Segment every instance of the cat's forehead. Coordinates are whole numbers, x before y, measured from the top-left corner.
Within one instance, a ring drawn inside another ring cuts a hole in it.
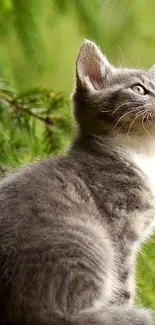
[[[136,69],[118,68],[117,68],[112,75],[110,82],[117,84],[127,84],[141,83],[147,88],[155,92],[155,73],[151,73],[153,72],[149,70]]]

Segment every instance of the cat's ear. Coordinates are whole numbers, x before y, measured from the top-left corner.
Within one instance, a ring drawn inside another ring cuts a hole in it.
[[[153,64],[149,70],[151,71],[149,72],[155,73],[155,64]]]
[[[77,59],[76,66],[76,71],[77,85],[93,90],[98,90],[103,88],[107,79],[108,74],[112,72],[112,66],[107,59],[102,53],[95,43],[92,42],[88,40],[86,40],[83,45],[82,45]]]

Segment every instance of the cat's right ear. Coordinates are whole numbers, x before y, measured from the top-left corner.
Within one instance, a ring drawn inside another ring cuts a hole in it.
[[[111,73],[113,68],[112,66],[107,59],[102,53],[95,43],[94,43],[90,41],[86,40],[83,45],[82,45],[77,59],[76,66],[76,81],[77,87],[84,88],[85,88],[92,91],[103,89],[104,87],[108,77],[109,73]]]

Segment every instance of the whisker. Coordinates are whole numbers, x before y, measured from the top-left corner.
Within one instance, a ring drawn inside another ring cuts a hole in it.
[[[140,104],[142,105],[140,105],[135,108],[141,108],[142,107],[146,109],[151,107],[150,106],[152,107],[152,104],[155,103],[155,102],[153,99],[151,102],[144,105],[143,104],[140,103],[142,102],[137,101],[127,102],[122,104],[117,107],[116,108],[113,112],[112,115],[119,109],[124,106],[126,106],[134,104]]]
[[[140,115],[143,113],[147,112],[151,109],[148,108],[148,109],[145,107],[143,107],[140,112],[139,110],[137,114],[136,112],[136,115],[140,113]]]
[[[146,114],[147,113],[143,114],[142,123],[142,125],[145,131],[152,140],[153,140],[152,136],[150,134],[147,130],[145,126],[144,125],[144,119]]]
[[[119,109],[124,106],[132,105],[133,104],[137,103],[138,105],[138,102],[136,101],[134,102],[127,102],[122,104],[117,107],[116,108],[113,112],[112,114],[113,114]]]
[[[155,124],[150,121],[150,118],[154,118],[154,112],[149,112],[146,117],[147,118],[147,122],[152,126],[155,127]]]
[[[137,108],[135,109],[125,113],[123,116],[121,116],[115,124],[113,128],[114,130],[115,128],[122,119],[129,114],[133,113],[133,112],[137,111]]]
[[[124,125],[123,123],[117,131],[116,138],[115,136],[114,142],[116,142],[119,134],[119,132]]]
[[[125,64],[127,64],[127,66],[129,66],[132,70],[132,68],[128,60],[127,61],[127,57],[126,59],[123,53],[123,52],[118,44],[115,45],[118,47],[118,48],[121,54]]]
[[[136,117],[135,118],[131,123],[128,130],[127,135],[127,137],[129,137],[130,131],[137,118],[141,116],[141,114],[143,118],[142,119],[142,125],[144,129],[151,138],[152,139],[151,135],[150,134],[147,130],[144,125],[144,120],[146,116],[147,120],[150,124],[154,125],[151,123],[150,122],[148,118],[148,115],[152,114],[151,113],[152,106],[151,109],[149,108],[146,110],[145,106],[141,112],[136,113]]]
[[[113,110],[102,110],[100,111],[106,113],[107,112],[111,112]]]
[[[127,137],[129,140],[130,131],[132,127],[135,122],[143,113],[141,111],[138,115],[137,113],[136,116],[132,122],[131,123],[128,129],[127,133]]]
[[[150,113],[149,111],[146,117],[147,121],[150,125],[153,125],[149,119],[152,115],[152,114],[151,110]]]
[[[128,111],[119,118],[113,127],[112,129],[113,131],[120,122],[122,120],[128,115],[132,113],[135,113],[135,117],[133,121],[130,124],[127,133],[127,138],[129,138],[130,132],[132,128],[133,125],[137,119],[138,118],[142,116],[141,124],[146,133],[152,138],[150,134],[146,128],[144,124],[144,119],[147,118],[148,123],[152,124],[154,126],[151,122],[149,118],[151,115],[155,116],[155,110],[153,113],[152,110],[153,106],[154,108],[155,102],[153,99],[150,103],[142,104],[139,102],[127,102],[120,105],[114,110],[112,114],[113,114],[119,109],[124,106],[131,105],[134,103],[141,104],[134,109],[130,109],[132,110]],[[117,133],[116,139],[117,139],[119,132],[123,126],[125,124],[122,124]]]
[[[143,110],[137,113],[136,114],[136,118],[132,121],[130,125],[127,133],[127,137],[129,137],[130,131],[133,125],[137,118],[141,117],[139,116],[144,116],[143,120],[143,124],[144,122],[145,115],[147,117],[148,116],[148,112],[151,113],[151,111],[149,107],[146,111],[146,109],[144,106]]]

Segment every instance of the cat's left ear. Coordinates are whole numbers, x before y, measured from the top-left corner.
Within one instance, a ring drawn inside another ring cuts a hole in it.
[[[149,72],[155,73],[155,64],[153,64],[149,70],[151,71]]]
[[[108,77],[109,73],[111,73],[113,68],[112,66],[107,59],[102,53],[95,43],[94,43],[90,41],[86,40],[82,46],[79,53],[77,60],[76,66],[76,70],[77,86],[83,87],[93,91],[94,90],[98,90],[104,88],[104,86]]]

